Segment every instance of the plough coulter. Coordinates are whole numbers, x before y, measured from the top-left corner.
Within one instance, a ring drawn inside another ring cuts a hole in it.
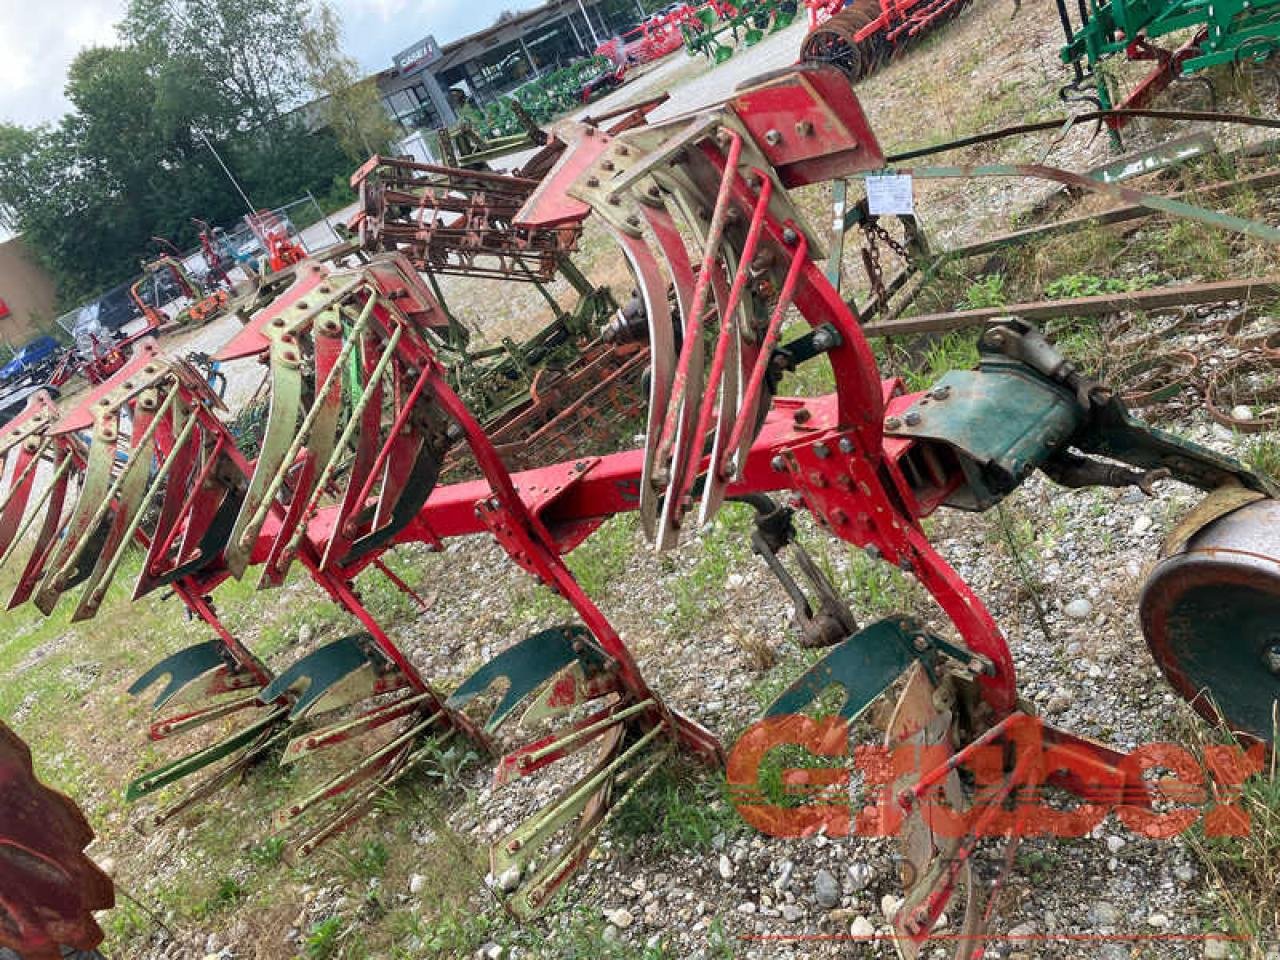
[[[776,730],[812,730],[802,713],[836,687],[846,720],[897,693],[885,739],[921,758],[893,771],[883,806],[899,840],[906,897],[894,920],[903,956],[918,956],[946,908],[975,937],[988,916],[971,857],[981,837],[1018,831],[992,827],[995,814],[1046,784],[1091,802],[1152,805],[1157,791],[1108,747],[1040,725],[1053,757],[1021,749],[1029,725],[1008,645],[982,601],[930,543],[921,521],[939,508],[991,509],[1038,469],[1065,486],[1151,486],[1167,478],[1209,493],[1180,529],[1143,596],[1143,620],[1152,653],[1175,687],[1205,715],[1267,741],[1277,684],[1272,630],[1280,605],[1280,538],[1270,484],[1235,462],[1133,420],[1115,391],[1078,370],[1033,327],[1009,317],[983,334],[977,369],[952,371],[922,393],[880,376],[858,318],[825,275],[823,240],[806,226],[788,191],[883,168],[885,158],[843,71],[812,61],[754,82],[724,103],[671,121],[612,132],[575,124],[559,130],[565,148],[537,188],[520,194],[504,244],[530,243],[596,216],[626,259],[637,295],[612,321],[610,340],[644,342],[644,445],[576,451],[565,461],[527,463],[469,408],[444,361],[450,320],[416,267],[431,267],[430,242],[416,263],[397,249],[349,266],[308,261],[215,357],[223,365],[266,364],[271,403],[260,452],[251,460],[237,448],[217,399],[191,368],[150,348],[68,411],[41,397],[0,435],[9,466],[0,531],[6,564],[22,564],[16,602],[51,611],[65,593],[77,619],[94,614],[134,544],[143,557],[134,596],[170,588],[212,629],[213,638],[165,659],[133,686],[138,694],[160,685],[152,736],[164,740],[198,727],[221,738],[133,782],[134,798],[198,774],[204,778],[151,818],[154,826],[210,794],[279,746],[286,764],[319,754],[356,760],[277,813],[273,825],[306,852],[351,824],[377,797],[453,740],[498,756],[496,783],[572,768],[577,778],[491,848],[491,886],[515,915],[537,913],[586,858],[612,814],[669,758],[681,752],[713,765],[725,761],[718,738],[664,701],[607,617],[577,582],[563,558],[611,516],[631,511],[656,549],[668,549],[714,520],[726,501],[745,501],[757,510],[754,544],[793,600],[804,643],[831,649],[769,709]],[[352,579],[401,543],[440,549],[449,537],[489,534],[514,563],[573,610],[565,623],[513,642],[456,686],[423,676],[362,603]],[[295,569],[312,579],[361,626],[275,673],[220,624],[211,599],[224,579],[254,576],[261,588],[278,587]],[[915,577],[951,625],[931,632],[910,611],[863,626],[797,540],[796,513],[807,512],[821,531]],[[481,191],[422,184],[437,171],[392,164],[381,202],[408,213]],[[782,375],[811,364],[830,365],[835,392],[812,398],[778,396]],[[473,461],[475,479],[443,482],[450,456]],[[954,810],[961,829],[943,832],[929,809]],[[978,785],[958,771],[979,753],[987,759]],[[976,942],[962,937],[954,955],[970,956]]]

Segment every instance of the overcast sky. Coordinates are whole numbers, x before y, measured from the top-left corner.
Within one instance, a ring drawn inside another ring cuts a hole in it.
[[[122,17],[127,0],[0,0],[0,120],[28,125],[58,119],[68,108],[62,92],[67,68],[80,48],[115,42],[114,23]],[[344,47],[368,73],[389,66],[393,54],[431,33],[443,44],[492,23],[503,9],[525,9],[537,5],[540,0],[331,0],[344,21]]]

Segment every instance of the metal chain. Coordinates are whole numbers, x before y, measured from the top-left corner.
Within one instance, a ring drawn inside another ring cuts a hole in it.
[[[884,285],[879,249],[877,243],[877,235],[870,221],[864,219],[860,225],[866,241],[862,251],[862,256],[870,284],[873,301],[882,305],[888,301],[888,295]]]

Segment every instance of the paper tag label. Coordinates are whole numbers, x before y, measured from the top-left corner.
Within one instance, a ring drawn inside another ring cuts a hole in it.
[[[868,210],[871,215],[914,215],[912,175],[906,174],[893,175],[873,175],[865,177],[865,183],[868,202]]]

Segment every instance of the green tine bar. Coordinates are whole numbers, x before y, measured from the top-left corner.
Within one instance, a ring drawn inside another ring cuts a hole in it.
[[[62,462],[55,471],[49,482],[45,487],[33,508],[29,510],[13,542],[0,558],[0,567],[4,566],[18,546],[24,539],[31,526],[40,515],[54,488],[58,482],[71,466],[72,458],[68,455],[63,458]]]
[[[234,779],[289,733],[290,728],[288,726],[271,735],[269,730],[264,732],[258,742],[250,746],[241,756],[194,787],[171,806],[153,815],[150,821],[151,827],[159,827],[191,806],[203,800]]]
[[[664,731],[664,726],[656,725],[614,760],[605,763],[574,786],[569,792],[547,809],[536,814],[509,834],[494,847],[494,875],[501,876],[512,864],[523,870],[522,863],[530,858],[529,848],[541,845],[583,808],[593,794],[619,769]]]
[[[667,747],[652,758],[618,799],[611,804],[608,810],[578,831],[571,842],[561,851],[560,855],[546,864],[529,880],[526,890],[513,896],[513,911],[522,918],[532,916],[569,875],[594,844],[598,834],[626,804],[636,792],[675,752],[674,747]]]
[[[592,738],[597,734],[652,706],[656,702],[650,698],[619,711],[594,723],[572,732],[561,739],[549,743],[542,748],[527,755],[527,762],[537,761],[550,754]]]
[[[144,515],[168,476],[176,459],[172,454],[162,464],[142,498],[116,551],[112,556],[97,583],[86,597],[90,607],[95,609],[99,606],[118,568],[142,521]],[[189,416],[174,444],[174,449],[182,447],[188,440],[197,422],[197,417]]]
[[[110,486],[85,529],[89,531],[96,529],[106,516],[110,509],[112,501],[118,494],[125,481],[136,469],[143,458],[139,456],[131,456]],[[176,401],[178,392],[175,388],[166,397],[140,440],[133,445],[136,453],[149,445],[158,429],[163,418]],[[70,574],[75,563],[87,543],[87,539],[82,539],[79,544],[75,545],[70,554],[57,568],[55,579],[60,579]],[[114,451],[110,455],[114,460]]]
[[[276,471],[263,495],[262,500],[239,535],[238,542],[242,550],[251,549],[257,531],[265,521],[291,467],[302,448],[323,406],[317,401],[308,411],[283,459],[281,468]],[[342,375],[345,361],[358,342],[377,302],[377,296],[371,294],[339,353],[330,372],[321,388],[316,391],[316,398],[325,396]]]
[[[299,853],[305,857],[333,836],[345,829],[368,810],[377,794],[388,792],[418,765],[431,755],[433,749],[447,741],[454,732],[450,731],[441,737],[426,744],[415,752],[407,752],[395,761],[395,767],[358,796],[326,822],[321,824],[298,844]]]
[[[273,829],[281,830],[309,809],[322,801],[336,797],[370,776],[386,763],[389,757],[399,751],[407,752],[413,741],[435,723],[438,715],[433,716],[412,727],[364,759],[354,767],[337,775],[306,797],[286,808],[277,811],[273,818]]]
[[[395,701],[363,713],[358,716],[314,731],[294,739],[287,747],[281,760],[282,765],[291,763],[309,754],[367,732],[410,713],[433,695],[429,693],[424,693]],[[443,715],[443,711],[437,711],[428,718],[428,723],[435,722]]]
[[[360,425],[360,418],[370,400],[376,392],[372,387],[385,373],[403,333],[403,328],[397,326],[387,344],[349,416],[348,422],[322,472],[316,481],[297,528],[290,540],[284,554],[287,559],[295,554],[306,532],[308,519],[315,510],[333,473],[343,458],[343,454],[353,435]]]
[[[289,707],[282,707],[271,712],[268,716],[222,741],[202,750],[173,762],[139,778],[129,785],[126,792],[126,800],[135,800],[229,756],[237,750],[248,745],[273,725],[287,716]]]
[[[256,692],[247,696],[214,705],[183,715],[175,716],[172,720],[159,722],[152,725],[153,738],[171,736],[189,731],[205,724],[255,706],[260,706]]]

